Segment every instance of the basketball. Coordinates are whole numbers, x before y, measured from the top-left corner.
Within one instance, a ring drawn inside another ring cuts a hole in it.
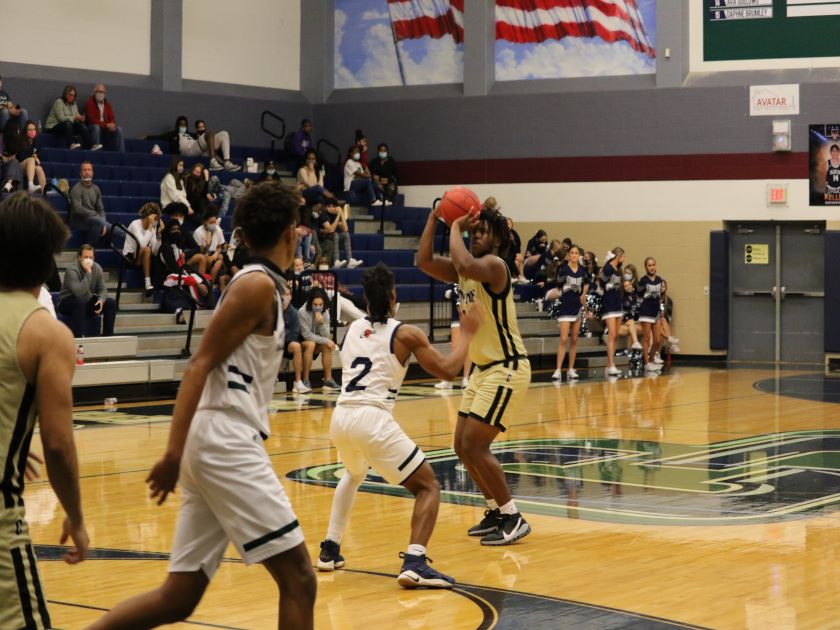
[[[471,190],[465,187],[457,187],[447,191],[443,196],[438,206],[440,216],[450,227],[454,221],[467,214],[480,212],[481,204],[476,194]]]

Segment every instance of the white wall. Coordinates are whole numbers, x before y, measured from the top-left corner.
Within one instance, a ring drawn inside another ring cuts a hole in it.
[[[492,195],[499,201],[504,213],[518,222],[559,221],[593,222],[634,221],[709,221],[744,220],[836,220],[837,207],[809,207],[809,180],[789,180],[661,181],[629,182],[501,184],[483,185],[468,185],[482,200]],[[450,186],[401,186],[399,191],[406,194],[406,206],[427,207]],[[766,188],[770,184],[788,184],[788,206],[767,207]]]
[[[150,44],[151,0],[86,0],[77,3],[64,0],[31,0],[21,1],[3,0],[0,4],[2,31],[0,38],[0,59],[10,62],[108,71],[142,75],[150,75]]]
[[[182,73],[184,79],[208,81],[270,88],[300,90],[300,36],[301,0],[183,0],[183,26]]]

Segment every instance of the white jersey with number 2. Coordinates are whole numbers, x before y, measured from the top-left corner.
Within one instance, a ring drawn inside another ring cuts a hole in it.
[[[372,405],[390,412],[393,408],[395,400],[407,370],[407,364],[401,364],[394,353],[394,338],[397,330],[403,323],[391,318],[384,323],[372,322],[366,317],[355,321],[349,327],[343,341],[340,353],[343,368],[342,375],[342,392],[337,401],[338,406],[353,406]]]

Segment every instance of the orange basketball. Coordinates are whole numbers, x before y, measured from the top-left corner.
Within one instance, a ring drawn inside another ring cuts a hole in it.
[[[471,214],[480,212],[481,204],[476,194],[471,190],[465,187],[457,187],[447,191],[443,196],[438,206],[441,218],[450,226],[457,219],[467,214]]]

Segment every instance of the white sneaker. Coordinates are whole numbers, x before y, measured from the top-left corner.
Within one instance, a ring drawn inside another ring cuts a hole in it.
[[[572,370],[571,368],[567,370],[567,380],[577,380],[579,377],[578,373],[573,369]]]
[[[33,184],[35,183],[30,183],[28,187],[28,191],[30,194],[34,194],[40,192],[42,186],[38,185]]]
[[[606,368],[605,372],[607,376],[619,376],[621,373],[614,365],[607,368]]]
[[[344,267],[347,263],[347,261],[341,259],[337,259],[334,264],[332,268],[336,269]]]
[[[95,144],[91,146],[90,151],[98,151],[102,149],[104,145],[100,144]]]
[[[672,345],[676,345],[678,344],[680,340],[678,338],[671,336],[672,337],[668,337],[668,343]]]
[[[653,357],[653,363],[658,365],[662,365],[663,361],[659,353],[655,353]]]
[[[295,381],[292,392],[296,393],[300,393],[302,394],[312,392],[311,387],[309,387],[302,381]]]
[[[241,170],[241,166],[234,163],[229,160],[225,160],[224,163],[224,169],[228,171],[235,172]]]
[[[384,203],[385,206],[392,206],[394,202],[386,200]]]
[[[6,192],[10,192],[12,189],[12,184],[13,186],[12,180],[8,180],[3,187],[3,191]]]
[[[209,169],[209,170],[214,171],[222,170],[224,168],[222,164],[215,158],[214,158],[210,160]]]
[[[76,150],[80,148],[81,148],[81,144],[77,143],[73,143],[69,145],[69,150]]]
[[[381,206],[383,205],[383,201],[378,199],[369,205],[374,206]]]
[[[660,367],[653,363],[650,362],[645,365],[645,371],[648,372],[658,372],[660,368]]]
[[[435,389],[452,389],[453,386],[451,381],[441,381],[434,385]]]
[[[640,350],[643,348],[642,347],[641,343],[637,341],[638,342],[634,342],[631,346],[631,349],[636,350]]]
[[[561,380],[562,376],[561,375],[561,371],[560,369],[556,369],[552,375],[551,379],[554,380]]]
[[[516,281],[518,284],[523,285],[530,284],[530,280],[529,280],[523,276],[519,276]]]
[[[680,349],[679,345],[675,343],[671,343],[669,347],[670,352],[673,353],[680,353]]]
[[[362,260],[355,259],[351,257],[347,263],[347,268],[351,269],[355,268],[363,264]]]

